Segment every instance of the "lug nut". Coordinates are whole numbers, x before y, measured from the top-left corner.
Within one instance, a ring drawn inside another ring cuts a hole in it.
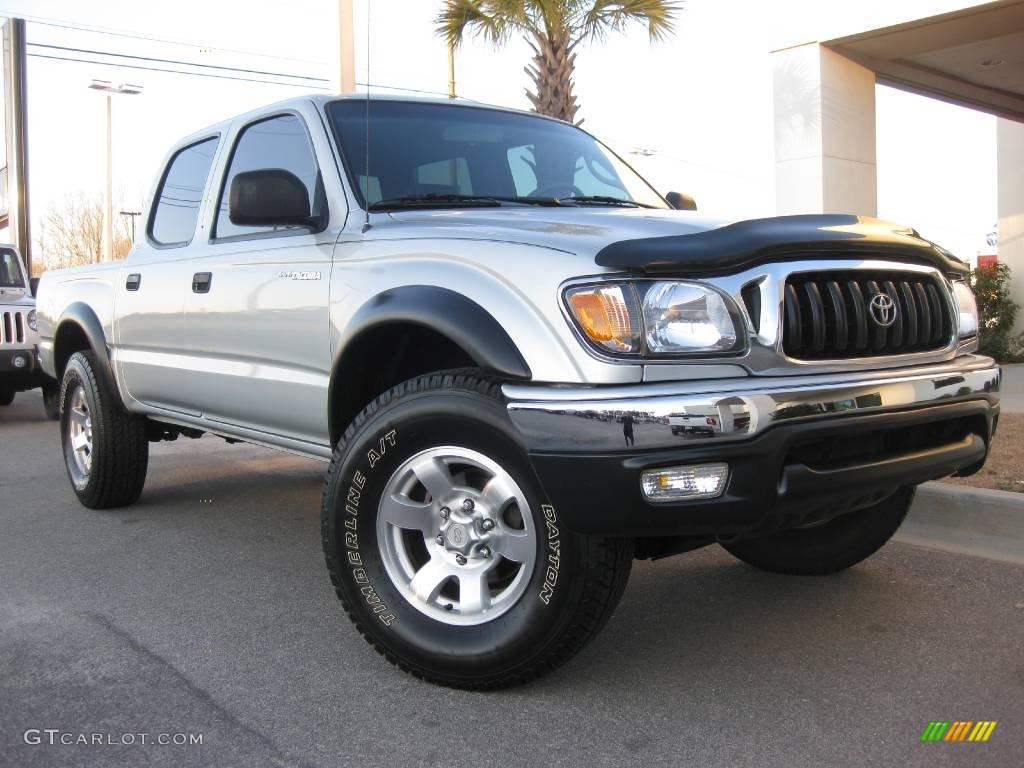
[[[462,505],[464,510],[468,512],[473,510],[475,505],[472,499],[465,499]]]
[[[459,565],[465,565],[467,562],[467,558],[461,554],[457,554],[459,555],[456,555],[456,560]]]
[[[447,506],[440,508],[440,515],[443,520],[448,520],[450,516],[450,510]]]
[[[485,546],[481,546],[478,550],[479,555],[484,558],[489,558],[491,555],[491,551],[489,547]]]
[[[495,520],[488,518],[486,518],[482,521],[481,526],[482,530],[486,532],[495,529]]]
[[[443,535],[438,535],[436,536],[435,541],[438,545],[443,546],[445,542]]]

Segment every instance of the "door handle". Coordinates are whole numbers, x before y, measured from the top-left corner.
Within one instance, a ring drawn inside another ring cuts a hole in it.
[[[209,293],[212,280],[212,273],[208,272],[202,272],[193,274],[192,287],[192,291],[195,293]]]
[[[134,273],[128,275],[126,279],[126,290],[131,291],[138,291],[141,285],[141,274]]]

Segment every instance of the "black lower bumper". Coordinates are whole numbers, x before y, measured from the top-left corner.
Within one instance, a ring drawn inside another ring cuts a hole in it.
[[[14,350],[0,348],[0,390],[17,391],[23,391],[39,387],[54,380],[45,374],[39,364],[38,357],[34,349],[22,349]]]
[[[697,443],[670,450],[574,454],[536,451],[529,454],[546,493],[566,525],[579,533],[628,536],[729,535],[789,527],[829,518],[878,501],[900,486],[912,485],[958,473],[971,474],[983,465],[998,418],[998,404],[988,398],[884,413],[840,414],[821,419],[773,426],[751,440],[712,445]],[[644,469],[724,461],[730,468],[727,486],[720,498],[651,504],[642,494],[640,475]]]

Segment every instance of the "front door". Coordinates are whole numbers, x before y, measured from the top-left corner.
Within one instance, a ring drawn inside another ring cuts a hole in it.
[[[288,113],[256,121],[241,129],[228,164],[210,242],[190,263],[185,290],[185,345],[189,359],[187,388],[194,406],[208,420],[315,444],[328,443],[327,405],[330,368],[329,293],[332,254],[337,233],[328,228],[320,233],[297,227],[271,228],[233,225],[228,214],[228,196],[232,180],[238,173],[263,169],[289,170],[307,186],[312,212],[327,204],[319,166],[305,123],[298,114]]]

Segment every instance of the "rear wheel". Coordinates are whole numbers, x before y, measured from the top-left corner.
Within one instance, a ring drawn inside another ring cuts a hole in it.
[[[399,667],[436,683],[461,688],[488,689],[519,684],[562,664],[582,648],[608,620],[624,589],[632,561],[632,544],[626,540],[587,538],[567,532],[543,493],[504,409],[499,386],[469,371],[424,376],[397,386],[361,412],[337,446],[325,485],[323,501],[324,548],[331,579],[350,618],[376,649]]]
[[[4,389],[0,389],[0,406],[7,406],[11,404],[15,397],[15,391],[11,389],[2,388]]]
[[[60,396],[61,433],[66,469],[76,494],[83,505],[96,509],[110,508],[128,505],[136,501],[142,492],[148,465],[148,442],[145,432],[144,420],[125,411],[116,393],[99,373],[95,355],[91,352],[77,352],[70,358],[63,379]]]
[[[723,547],[739,559],[757,568],[776,573],[798,575],[822,575],[837,572],[853,566],[876,552],[892,537],[903,521],[913,500],[915,487],[909,486],[900,489],[875,505],[846,514],[821,524],[778,532],[765,536],[723,543]]]

